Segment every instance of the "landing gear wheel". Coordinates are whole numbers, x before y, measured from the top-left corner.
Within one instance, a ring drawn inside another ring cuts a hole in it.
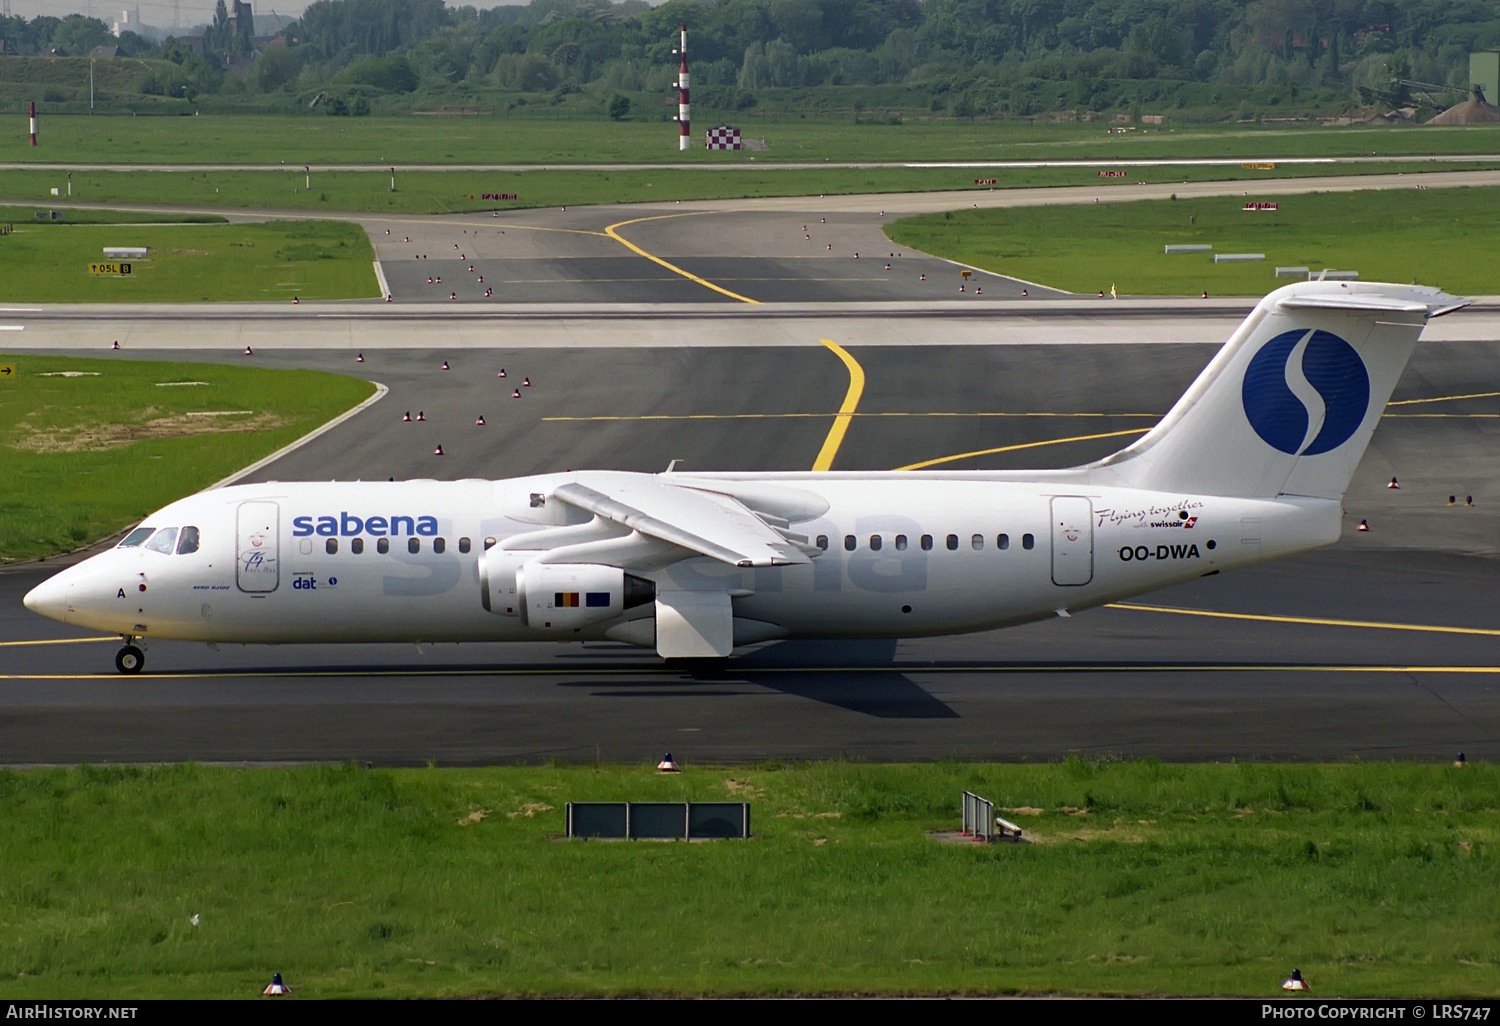
[[[119,672],[123,674],[134,674],[140,672],[144,664],[145,656],[142,650],[132,645],[126,645],[116,654],[115,664]]]

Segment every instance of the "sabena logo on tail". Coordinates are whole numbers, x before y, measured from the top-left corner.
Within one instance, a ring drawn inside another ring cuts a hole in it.
[[[1292,496],[1338,500],[1346,490],[1427,320],[1466,306],[1467,301],[1430,288],[1380,283],[1314,281],[1286,286],[1265,296],[1166,416],[1150,432],[1125,449],[1088,467],[1094,480],[1162,492],[1260,498]]]
[[[1370,377],[1363,361],[1350,343],[1330,331],[1315,329],[1281,332],[1265,343],[1249,362],[1243,379],[1242,400],[1248,421],[1262,441],[1288,455],[1309,456],[1330,452],[1351,438],[1367,414],[1370,398]]]

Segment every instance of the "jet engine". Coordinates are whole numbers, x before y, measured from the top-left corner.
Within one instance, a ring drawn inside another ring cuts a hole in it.
[[[628,574],[618,567],[584,563],[547,563],[537,560],[536,553],[523,553],[531,558],[523,562],[517,558],[524,554],[494,550],[487,554],[480,564],[485,608],[499,615],[517,615],[525,626],[542,630],[573,631],[618,619],[626,610],[654,601],[655,591],[653,582]]]

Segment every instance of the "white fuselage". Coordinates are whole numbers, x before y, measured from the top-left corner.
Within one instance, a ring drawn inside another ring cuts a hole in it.
[[[750,491],[749,506],[782,488],[819,514],[785,518],[815,554],[807,565],[742,568],[699,556],[636,572],[659,589],[729,593],[732,603],[735,645],[774,638],[886,638],[971,632],[1059,615],[1332,542],[1340,535],[1340,503],[1315,499],[1252,499],[1156,493],[1033,474],[1023,481],[926,474],[742,474],[663,477],[730,495]],[[263,643],[323,642],[585,640],[603,638],[653,645],[649,601],[578,628],[486,609],[481,560],[571,524],[583,530],[592,518],[559,502],[529,503],[577,475],[557,474],[503,481],[254,484],[207,491],[170,505],[144,522],[145,527],[197,527],[197,551],[178,554],[136,545],[105,552],[60,574],[28,596],[27,606],[70,623],[133,637]],[[617,473],[611,480],[650,477]]]

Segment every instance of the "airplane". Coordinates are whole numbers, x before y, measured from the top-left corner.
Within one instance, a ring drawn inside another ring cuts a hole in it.
[[[1280,287],[1263,298],[1162,421],[1124,450],[1084,466],[1042,471],[659,473],[572,471],[501,480],[244,484],[195,493],[152,514],[115,546],[42,582],[24,597],[26,608],[57,620],[122,636],[116,669],[139,673],[148,641],[174,639],[220,643],[614,641],[641,646],[688,666],[721,666],[736,647],[785,638],[906,638],[988,630],[1054,617],[1336,542],[1343,531],[1342,497],[1426,322],[1469,303],[1434,288],[1379,283],[1312,281]]]

